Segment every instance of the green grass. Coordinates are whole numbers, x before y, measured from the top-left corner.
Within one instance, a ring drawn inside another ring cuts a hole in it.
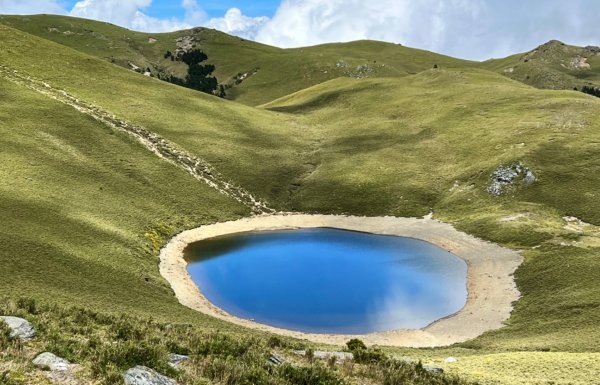
[[[0,162],[4,165],[0,171],[0,209],[2,216],[0,262],[2,266],[0,293],[26,295],[36,298],[57,301],[73,301],[112,311],[152,314],[186,313],[177,303],[168,285],[158,273],[156,251],[146,233],[155,232],[161,236],[161,243],[181,229],[228,218],[237,218],[248,214],[248,210],[194,179],[185,172],[158,158],[129,137],[113,130],[72,109],[0,78],[0,147]]]
[[[143,61],[161,53],[178,34],[157,35],[158,42],[146,48],[148,34],[138,34],[101,23],[58,17],[1,17],[0,23],[14,25],[35,35],[0,25],[0,50],[6,53],[1,64],[61,89],[137,125],[141,125],[212,164],[222,174],[279,210],[364,215],[422,216],[429,213],[473,235],[523,251],[525,261],[515,274],[522,297],[504,328],[451,348],[430,350],[386,349],[389,354],[438,359],[444,355],[461,356],[452,369],[488,384],[514,382],[503,361],[487,365],[487,358],[508,357],[522,367],[527,359],[539,361],[540,370],[527,374],[531,384],[550,382],[553,375],[583,384],[584,370],[556,367],[561,353],[588,362],[598,351],[600,248],[600,179],[600,100],[579,92],[539,90],[497,73],[502,68],[475,69],[474,64],[390,44],[362,42],[289,50],[267,47],[205,29],[197,32],[206,39],[204,47],[226,76],[260,64],[261,70],[235,90],[238,102],[263,105],[257,108],[213,97],[145,77],[114,64],[134,53]],[[105,317],[126,313],[173,323],[189,323],[200,332],[224,331],[225,335],[260,339],[266,336],[209,318],[180,306],[157,271],[157,252],[170,236],[188,227],[250,215],[250,211],[157,157],[135,141],[58,102],[0,78],[0,165],[0,210],[3,214],[0,229],[0,294],[31,297],[43,302],[60,302],[89,308]],[[539,179],[532,185],[517,184],[505,195],[496,198],[485,191],[492,172],[499,166],[517,161],[530,168]],[[328,71],[341,58],[352,68],[374,60],[387,65],[363,80]],[[46,23],[78,32],[92,25],[94,33],[66,35],[48,31]],[[110,50],[106,44],[116,44],[118,38],[133,41]],[[230,360],[213,364],[215,368],[236,367]],[[369,381],[385,383],[386,377],[380,373]],[[122,58],[111,64],[109,51]],[[564,220],[571,215],[586,222]],[[432,60],[443,68],[432,71]]]
[[[481,64],[481,68],[497,71],[511,78],[539,88],[552,89],[566,89],[571,90],[575,88],[579,90],[585,85],[600,86],[600,54],[595,51],[580,47],[568,45],[558,41],[554,40],[540,46],[529,52],[510,56],[506,58],[489,60]],[[586,58],[590,68],[578,68],[572,65],[572,61],[577,58]]]
[[[240,384],[295,385],[343,385],[355,383],[374,382],[389,385],[467,385],[471,382],[460,380],[454,375],[440,375],[427,373],[421,365],[399,361],[379,352],[370,355],[374,360],[341,363],[329,362],[299,357],[293,354],[292,349],[306,349],[305,344],[298,342],[291,343],[282,339],[248,335],[234,335],[187,324],[160,323],[148,318],[125,315],[115,316],[95,312],[86,308],[61,306],[39,306],[33,300],[21,299],[14,301],[4,299],[0,304],[0,312],[14,314],[28,319],[36,326],[38,333],[34,341],[25,343],[9,338],[4,327],[0,325],[0,378],[12,385],[41,381],[39,372],[34,370],[28,362],[40,352],[49,351],[83,367],[78,376],[86,383],[122,384],[122,372],[136,365],[147,366],[184,384],[200,384],[215,383],[227,385]],[[168,364],[168,353],[187,354],[191,359],[176,369]],[[273,353],[284,357],[286,362],[278,366],[266,362]]]
[[[0,16],[0,23],[16,28],[128,68],[130,62],[142,68],[163,69],[180,77],[185,75],[185,65],[163,58],[167,50],[175,51],[177,37],[193,35],[197,37],[199,47],[208,54],[210,63],[214,63],[217,69],[215,74],[221,83],[231,84],[238,74],[256,73],[228,91],[228,98],[250,105],[258,105],[299,90],[345,75],[360,76],[360,65],[372,76],[405,76],[430,68],[435,64],[444,67],[453,68],[469,66],[473,63],[425,51],[382,42],[366,41],[293,49],[280,49],[245,40],[216,31],[202,28],[165,34],[154,34],[133,32],[113,25],[96,21],[49,15],[31,16]],[[157,39],[156,43],[148,43],[149,36]]]

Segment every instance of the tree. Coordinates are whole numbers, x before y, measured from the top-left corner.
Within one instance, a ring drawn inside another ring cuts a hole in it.
[[[600,88],[598,88],[591,86],[583,86],[581,90],[581,92],[583,92],[600,98]]]
[[[180,56],[181,61],[188,65],[188,71],[185,79],[181,79],[171,75],[162,79],[175,84],[214,95],[219,85],[217,79],[213,76],[211,76],[215,69],[214,65],[208,64],[204,65],[200,64],[208,59],[207,55],[202,51],[196,48],[195,50],[189,51]],[[173,56],[171,55],[171,59],[173,60]]]

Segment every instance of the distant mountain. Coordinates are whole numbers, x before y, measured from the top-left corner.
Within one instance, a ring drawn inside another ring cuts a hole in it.
[[[539,88],[550,89],[580,89],[585,85],[600,86],[600,47],[591,46],[583,47],[571,46],[556,40],[552,40],[528,52],[511,56],[503,59],[490,60],[481,64],[483,68],[495,70],[511,78]]]

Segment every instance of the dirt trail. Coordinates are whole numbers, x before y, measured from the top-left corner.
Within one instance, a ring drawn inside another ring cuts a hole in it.
[[[148,149],[161,158],[183,169],[197,179],[207,184],[221,193],[247,206],[256,214],[272,213],[276,211],[268,207],[267,203],[255,197],[245,189],[226,180],[210,163],[187,152],[168,140],[141,126],[123,120],[104,110],[100,107],[84,101],[62,90],[55,88],[43,81],[18,72],[4,65],[0,65],[0,76],[10,81],[26,87],[74,108],[80,112],[90,116],[116,130],[124,132],[132,136]]]

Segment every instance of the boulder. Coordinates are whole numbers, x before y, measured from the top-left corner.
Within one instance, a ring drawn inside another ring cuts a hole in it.
[[[352,360],[354,357],[352,353],[348,352],[337,352],[317,351],[313,351],[313,357],[319,359],[328,359],[333,356],[335,357],[337,361]],[[294,353],[298,355],[305,356],[307,351],[302,350],[295,350]]]
[[[32,340],[35,336],[35,330],[32,324],[26,320],[21,318],[9,316],[0,316],[0,320],[5,322],[11,330],[10,338],[15,338],[17,337],[23,340]]]
[[[433,365],[423,365],[423,369],[428,372],[430,373],[437,374],[442,374],[444,373],[444,369],[442,367]]]
[[[280,365],[284,363],[285,361],[286,360],[282,357],[276,354],[272,354],[267,361],[268,364],[275,365]]]
[[[180,365],[182,363],[189,360],[189,356],[172,353],[170,353],[168,359],[169,363],[172,367],[176,367]]]
[[[534,173],[520,162],[515,162],[509,166],[503,165],[499,166],[491,175],[490,184],[486,187],[487,192],[493,195],[499,196],[506,192],[512,186],[514,186],[515,182],[521,181],[525,185],[530,185],[535,182],[537,178]]]
[[[38,355],[32,362],[36,367],[43,369],[48,369],[52,371],[65,371],[69,369],[70,362],[66,360],[57,356],[49,352],[45,352]]]
[[[448,357],[443,361],[446,363],[454,363],[458,361],[455,357]]]
[[[177,382],[158,373],[152,369],[142,366],[137,366],[127,370],[123,375],[123,378],[126,385],[177,385]]]

